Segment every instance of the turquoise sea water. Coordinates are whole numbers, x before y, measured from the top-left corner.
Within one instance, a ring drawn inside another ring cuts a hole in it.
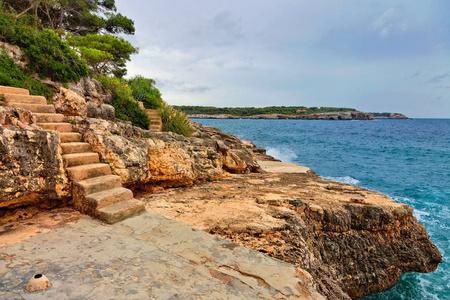
[[[401,282],[389,291],[369,296],[364,299],[450,299],[450,119],[379,120],[373,121],[315,121],[293,120],[194,120],[204,125],[217,127],[242,139],[249,140],[261,147],[260,133],[268,154],[281,160],[309,167],[322,177],[352,184],[381,192],[400,202],[406,203],[413,207],[416,218],[425,225],[432,241],[436,244],[443,256],[444,261],[435,272],[427,274],[412,273],[403,275]]]

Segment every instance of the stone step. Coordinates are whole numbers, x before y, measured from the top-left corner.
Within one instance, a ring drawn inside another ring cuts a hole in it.
[[[61,132],[72,132],[73,126],[69,123],[37,123],[37,125],[44,129],[56,131]]]
[[[86,203],[89,208],[93,210],[99,209],[125,201],[133,199],[133,194],[131,190],[121,187],[117,187],[119,188],[110,189],[96,193],[87,195],[86,198]]]
[[[111,170],[108,164],[100,163],[95,163],[93,164],[83,165],[71,167],[66,168],[69,178],[73,181],[78,181],[96,177],[100,176],[111,175]]]
[[[89,143],[79,142],[73,142],[69,143],[62,143],[61,146],[63,154],[82,153],[87,152],[91,152],[90,145]]]
[[[129,200],[105,207],[98,210],[98,217],[99,219],[108,223],[113,224],[128,218],[135,216],[144,211],[145,211],[145,207],[143,202],[135,199]]]
[[[56,113],[56,111],[53,105],[38,105],[34,104],[16,103],[8,103],[8,106],[20,108],[28,110],[35,113]]]
[[[97,163],[99,162],[99,155],[96,153],[92,152],[88,152],[86,153],[78,153],[66,154],[62,155],[66,167],[70,167],[80,165],[86,164]]]
[[[115,188],[121,187],[122,185],[120,176],[112,175],[106,175],[74,182],[74,195],[84,196]]]
[[[160,116],[157,114],[148,114],[147,112],[147,116],[150,118],[160,119]]]
[[[36,121],[39,123],[58,123],[63,122],[66,120],[64,115],[63,114],[45,113],[34,113],[34,114],[36,117]]]
[[[27,89],[19,88],[14,87],[0,86],[0,94],[11,93],[9,94],[14,94],[29,95],[29,91]]]
[[[5,93],[4,96],[4,101],[8,103],[23,103],[30,104],[43,105],[47,105],[47,101],[45,97],[39,96],[34,96],[17,94],[13,94]]]
[[[61,133],[60,134],[60,139],[61,143],[62,143],[81,142],[82,138],[82,136],[80,133],[72,132],[63,132]]]

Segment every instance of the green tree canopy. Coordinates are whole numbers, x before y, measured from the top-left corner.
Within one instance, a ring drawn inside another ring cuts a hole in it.
[[[133,21],[119,13],[116,13],[117,9],[115,5],[115,0],[1,0],[2,8],[16,14],[16,18],[32,16],[41,23],[43,27],[57,30],[61,30],[73,33],[77,35],[85,35],[91,33],[105,33],[116,34],[120,33],[129,34],[134,34],[135,30]]]
[[[128,80],[128,83],[133,93],[133,96],[136,100],[144,102],[144,107],[148,109],[156,109],[160,108],[163,102],[160,91],[154,86],[155,82],[153,79],[148,79],[138,75]]]
[[[68,35],[68,41],[70,45],[78,49],[83,59],[85,59],[93,72],[102,75],[113,74],[121,79],[126,73],[126,61],[129,61],[131,54],[137,53],[137,49],[132,46],[129,42],[121,38],[109,35],[89,34],[85,36],[80,36]]]

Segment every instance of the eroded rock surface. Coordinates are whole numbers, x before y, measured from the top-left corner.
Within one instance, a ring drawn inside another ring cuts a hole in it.
[[[26,298],[41,299],[60,299],[61,295],[69,299],[245,299],[325,299],[313,289],[311,279],[306,272],[292,265],[251,250],[155,214],[147,213],[110,226],[104,226],[96,220],[84,218],[69,226],[55,230],[45,235],[35,236],[23,242],[10,245],[0,249],[0,299],[21,299]],[[39,293],[29,294],[24,290],[24,286],[35,273],[37,266],[51,281],[52,287]]]
[[[403,272],[430,272],[436,269],[442,258],[437,248],[430,242],[423,225],[418,223],[412,214],[412,210],[408,205],[396,202],[381,194],[358,187],[322,179],[314,174],[291,174],[269,173],[263,174],[240,175],[217,182],[206,182],[191,188],[171,189],[159,194],[140,196],[147,202],[146,207],[148,211],[152,211],[230,240],[234,242],[297,265],[311,273],[318,291],[330,299],[343,299],[356,298],[388,289],[397,283]]]
[[[0,207],[14,208],[18,206],[27,205],[51,206],[56,202],[62,202],[64,198],[69,196],[68,189],[69,187],[67,178],[64,171],[62,158],[59,152],[59,133],[52,131],[24,130],[13,127],[7,128],[0,127]]]
[[[145,189],[150,190],[157,187],[189,186],[198,181],[209,180],[224,176],[227,172],[236,173],[243,173],[247,171],[259,172],[260,168],[250,151],[246,149],[243,143],[237,138],[212,127],[205,127],[199,124],[193,123],[194,133],[192,137],[187,137],[169,132],[149,132],[133,126],[128,123],[117,120],[113,122],[100,119],[74,117],[73,119],[76,127],[95,152],[99,153],[101,161],[109,164],[113,172],[122,177],[122,183],[135,189]]]

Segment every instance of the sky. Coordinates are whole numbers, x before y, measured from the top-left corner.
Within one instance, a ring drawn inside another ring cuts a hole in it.
[[[196,105],[221,107],[266,106],[317,106],[348,107],[367,112],[398,112],[414,118],[450,118],[450,1],[446,0],[281,0],[266,1],[262,0],[116,0],[117,11],[134,20],[136,29],[135,36],[123,36],[140,50],[128,64],[128,77],[139,75],[154,79],[166,102],[172,105]]]

